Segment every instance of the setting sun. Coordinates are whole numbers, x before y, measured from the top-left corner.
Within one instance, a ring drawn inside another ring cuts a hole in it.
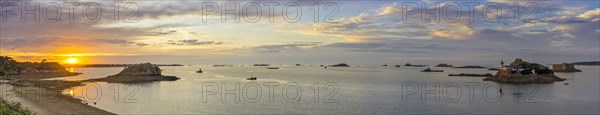
[[[71,64],[75,64],[79,62],[80,61],[76,58],[69,58],[65,60],[66,63]]]

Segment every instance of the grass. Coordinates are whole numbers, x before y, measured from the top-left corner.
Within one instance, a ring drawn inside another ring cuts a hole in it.
[[[36,114],[32,111],[22,106],[21,103],[15,102],[9,102],[2,99],[0,99],[0,114],[3,115],[32,115]]]

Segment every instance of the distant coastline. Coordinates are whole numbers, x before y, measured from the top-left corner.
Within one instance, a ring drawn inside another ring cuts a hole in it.
[[[73,67],[83,68],[90,67],[125,67],[135,65],[137,64],[63,64],[63,66],[68,67],[66,68]],[[155,64],[153,65],[160,66],[183,66],[185,65],[179,64]]]
[[[589,61],[585,62],[576,62],[570,64],[579,65],[594,66],[600,66],[600,61]]]

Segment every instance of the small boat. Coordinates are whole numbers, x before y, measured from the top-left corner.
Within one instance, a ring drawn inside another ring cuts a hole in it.
[[[254,77],[255,69],[252,74],[252,77],[246,78],[246,80],[257,80],[257,77]]]
[[[255,77],[249,77],[251,78],[246,78],[246,80],[257,80],[257,78]]]
[[[197,71],[195,72],[198,73],[203,73],[203,70],[202,72],[201,68]]]
[[[279,67],[265,67],[268,69],[279,69]]]

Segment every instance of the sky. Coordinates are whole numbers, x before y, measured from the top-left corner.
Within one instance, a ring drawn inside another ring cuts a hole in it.
[[[0,55],[9,56],[21,61],[40,61],[45,58],[51,61],[62,62],[74,58],[78,59],[78,63],[141,63],[145,62],[160,63],[195,64],[247,64],[260,63],[283,64],[333,64],[338,63],[361,64],[434,64],[443,63],[463,65],[478,64],[496,65],[501,60],[511,60],[518,58],[546,64],[585,61],[600,61],[600,1],[590,0],[566,1],[568,0],[528,1],[494,0],[480,1],[412,0],[408,1],[392,0],[343,0],[327,1],[297,0],[275,1],[255,0],[205,1],[196,0],[144,1],[59,1],[45,0],[18,1],[2,0],[0,11]]]

